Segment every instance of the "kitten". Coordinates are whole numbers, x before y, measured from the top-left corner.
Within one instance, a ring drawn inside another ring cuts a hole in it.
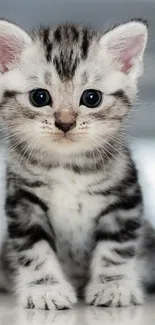
[[[147,24],[140,20],[134,20],[115,27],[102,35],[93,30],[73,25],[61,25],[54,29],[49,27],[37,30],[30,36],[18,26],[5,21],[0,21],[0,63],[2,75],[0,81],[1,117],[7,129],[9,141],[9,150],[7,170],[7,194],[5,207],[8,224],[8,234],[4,247],[5,251],[4,258],[9,257],[14,292],[18,294],[20,304],[27,308],[50,309],[60,309],[69,308],[77,301],[77,297],[83,297],[88,304],[99,306],[124,306],[143,303],[143,291],[138,270],[137,256],[143,228],[143,202],[136,169],[121,133],[124,118],[130,110],[136,95],[138,78],[141,74],[141,65],[147,38]]]

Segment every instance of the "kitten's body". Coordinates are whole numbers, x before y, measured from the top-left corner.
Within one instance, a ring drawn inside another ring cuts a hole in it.
[[[141,196],[137,182],[136,175],[136,171],[132,165],[132,161],[126,157],[124,148],[122,148],[122,157],[119,157],[119,153],[116,153],[115,158],[111,158],[105,165],[97,170],[95,165],[89,164],[90,158],[82,158],[84,165],[88,162],[88,168],[80,171],[76,171],[72,168],[72,164],[68,169],[62,162],[58,167],[48,169],[38,165],[33,166],[25,160],[21,166],[18,158],[15,154],[14,164],[11,156],[8,172],[8,177],[11,188],[15,185],[15,190],[18,190],[17,184],[22,184],[22,188],[37,196],[45,205],[48,211],[48,218],[53,228],[56,239],[57,254],[66,274],[76,287],[86,284],[86,280],[89,276],[89,272],[91,256],[95,245],[94,229],[99,231],[100,214],[109,209],[110,214],[111,205],[119,203],[117,209],[123,204],[124,192],[130,192],[129,196],[133,198],[136,202],[130,204],[136,207],[135,217],[141,215],[142,208],[141,203]],[[106,219],[102,221],[106,237],[106,231],[118,231],[120,228],[119,220],[116,220],[112,209],[111,220]],[[30,223],[30,234],[31,232],[31,227],[40,224],[44,227],[44,222],[41,217],[36,219],[36,215],[32,215],[20,221],[23,223],[23,228]],[[127,213],[125,209],[123,217],[121,215],[122,223],[122,229],[125,225]],[[17,233],[14,230],[13,239],[18,243]],[[131,229],[126,229],[127,232],[133,231],[136,224],[131,224]],[[94,163],[101,159],[100,154],[96,153],[96,157]],[[116,148],[121,150],[120,146],[117,142]],[[105,251],[107,248],[108,243],[105,243]],[[121,168],[118,170],[118,163]],[[123,246],[123,244],[118,244],[118,246]],[[70,159],[67,164],[71,163]],[[92,171],[88,170],[93,167]]]
[[[55,30],[45,29],[35,33],[32,40],[22,31],[15,28],[14,35],[19,34],[15,43],[15,49],[20,58],[16,68],[11,69],[5,59],[10,57],[10,48],[5,50],[8,55],[0,58],[4,72],[9,69],[2,78],[1,97],[2,116],[7,127],[11,149],[8,159],[6,212],[8,220],[8,237],[5,244],[5,253],[9,244],[8,254],[14,262],[10,267],[14,267],[15,289],[19,295],[20,301],[25,307],[46,309],[70,307],[76,301],[76,294],[84,295],[87,302],[95,305],[126,306],[132,303],[137,304],[143,302],[143,292],[140,281],[137,260],[143,225],[143,204],[136,170],[126,146],[121,136],[122,119],[127,113],[135,97],[139,63],[146,43],[146,27],[143,23],[133,22],[108,33],[103,37],[89,30],[70,25],[61,26]],[[37,88],[48,89],[53,101],[40,108],[33,106],[29,92]],[[96,107],[92,109],[83,104],[82,93],[88,89],[95,89],[104,94],[103,101]],[[2,45],[6,40],[6,32],[4,28]],[[116,44],[112,56],[105,51],[111,51]],[[22,55],[18,54],[22,45]],[[124,35],[126,30],[127,44]],[[69,127],[69,132],[63,130]],[[122,48],[117,47],[122,43]]]

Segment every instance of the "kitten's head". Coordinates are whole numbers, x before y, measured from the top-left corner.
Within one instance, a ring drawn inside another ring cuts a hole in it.
[[[40,151],[46,153],[68,155],[72,155],[83,152],[87,152],[104,145],[109,138],[113,138],[119,130],[126,115],[135,98],[137,86],[137,80],[141,73],[143,55],[147,39],[147,25],[143,21],[133,20],[114,28],[102,35],[89,29],[72,25],[62,25],[54,29],[44,28],[36,31],[30,36],[20,28],[6,21],[0,21],[0,69],[2,73],[0,81],[1,112],[10,136],[11,141],[18,144],[23,151],[32,152]]]

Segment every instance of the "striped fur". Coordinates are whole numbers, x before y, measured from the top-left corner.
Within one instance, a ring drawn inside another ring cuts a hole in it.
[[[17,67],[12,69],[2,78],[1,97],[1,115],[6,126],[9,139],[10,153],[8,157],[7,180],[7,192],[5,208],[8,221],[8,234],[5,245],[5,252],[9,246],[8,253],[3,258],[9,256],[10,268],[14,259],[14,268],[12,272],[15,284],[13,288],[18,294],[20,303],[27,308],[54,309],[70,308],[77,300],[77,296],[82,297],[90,304],[109,306],[124,306],[143,303],[143,293],[137,268],[137,253],[143,227],[143,203],[137,172],[128,148],[121,135],[122,123],[130,108],[136,94],[137,82],[137,64],[130,73],[124,74],[118,70],[101,47],[99,46],[102,36],[98,33],[89,29],[73,25],[61,25],[54,29],[48,28],[38,30],[33,33],[29,44],[23,52]],[[104,94],[100,107],[89,109],[79,104],[84,89],[98,89]],[[30,103],[29,92],[37,88],[47,89],[52,97],[51,106],[36,108]],[[62,131],[56,128],[55,119],[58,114],[67,121],[72,115],[77,121],[65,137]],[[134,23],[144,29],[143,23]]]

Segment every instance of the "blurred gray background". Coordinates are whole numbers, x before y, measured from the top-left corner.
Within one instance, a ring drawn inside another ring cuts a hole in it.
[[[41,24],[50,24],[54,25],[61,22],[70,21],[85,24],[89,24],[99,29],[103,30],[118,22],[127,20],[131,18],[140,17],[148,20],[150,27],[149,39],[148,46],[145,57],[145,68],[144,75],[140,81],[139,90],[140,90],[132,121],[130,121],[128,130],[131,135],[138,137],[149,137],[155,136],[155,56],[155,0],[150,1],[148,0],[121,0],[51,0],[0,0],[0,16],[7,19],[15,22],[28,30],[29,30]]]

